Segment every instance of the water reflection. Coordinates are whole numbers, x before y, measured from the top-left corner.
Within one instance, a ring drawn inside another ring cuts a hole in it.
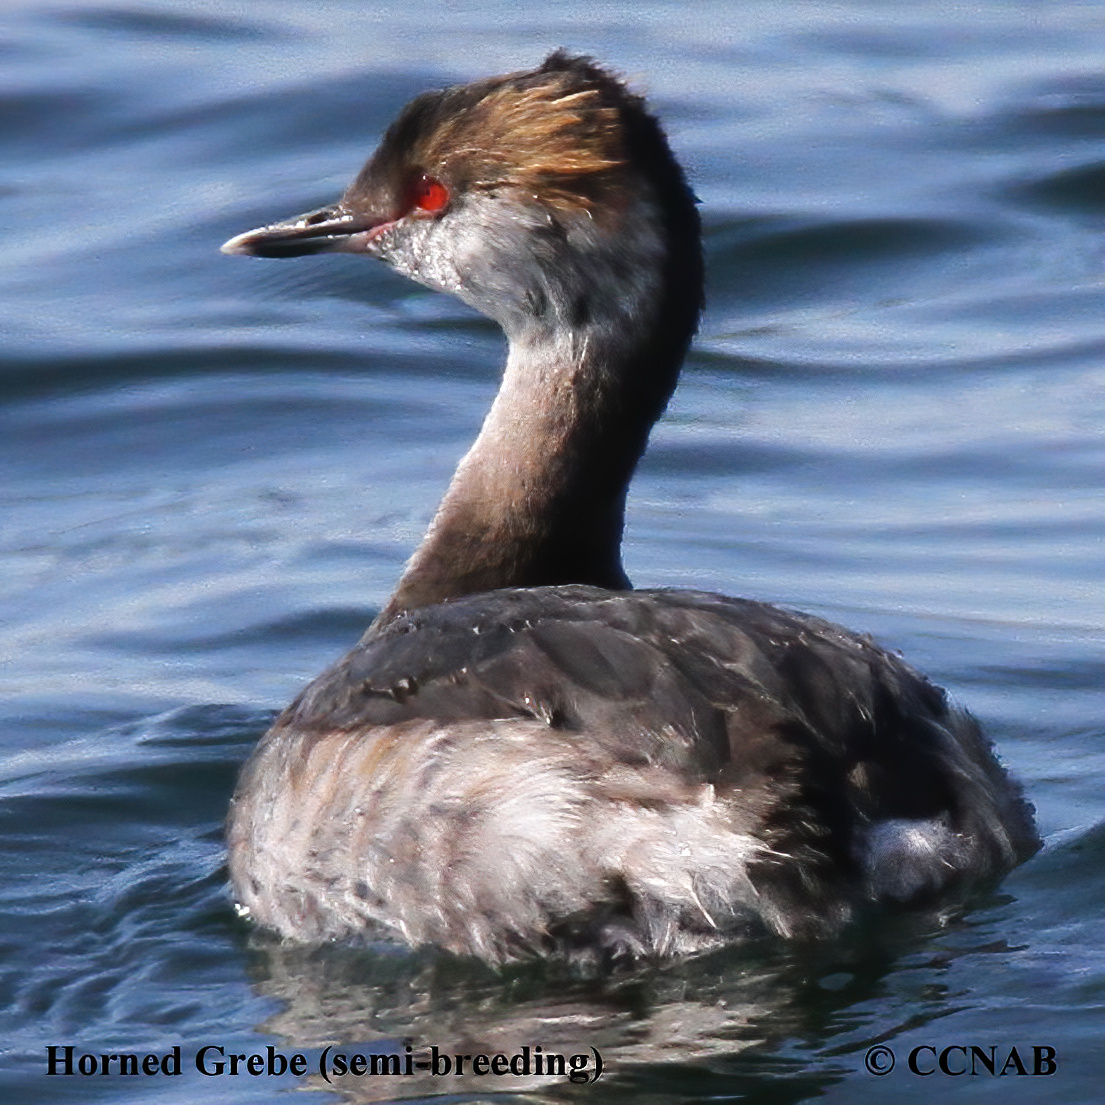
[[[284,1041],[288,1052],[309,1050],[313,1088],[335,1088],[348,1102],[372,1102],[419,1095],[539,1092],[556,1097],[580,1091],[566,1077],[439,1075],[415,1071],[410,1077],[345,1076],[327,1087],[318,1074],[318,1053],[329,1045],[342,1055],[395,1053],[404,1063],[406,1044],[415,1048],[415,1064],[433,1044],[441,1055],[522,1055],[521,1049],[587,1057],[589,1073],[594,1069],[593,1048],[602,1055],[604,1100],[646,1100],[652,1094],[676,1090],[682,1099],[702,1099],[770,1086],[772,1102],[804,1101],[855,1071],[871,1038],[865,1003],[884,995],[884,978],[907,956],[939,972],[958,953],[927,946],[949,923],[931,915],[905,914],[871,918],[843,943],[797,948],[766,944],[604,978],[577,978],[550,964],[526,964],[500,972],[430,951],[411,953],[386,947],[289,946],[253,933],[250,937],[251,975],[256,989],[282,1006],[261,1028]],[[921,1005],[910,1008],[911,1027],[949,1012],[947,989],[929,981]],[[979,940],[979,934],[967,937],[964,952],[1008,950]]]

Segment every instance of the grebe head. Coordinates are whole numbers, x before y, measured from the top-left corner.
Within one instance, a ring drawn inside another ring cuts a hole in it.
[[[616,330],[623,345],[634,331],[650,330],[656,312],[665,312],[669,328],[682,332],[682,347],[693,330],[701,301],[701,263],[698,219],[693,197],[659,127],[640,98],[592,61],[556,52],[540,68],[421,95],[409,104],[387,131],[380,146],[336,205],[240,235],[225,244],[224,252],[284,258],[331,250],[376,256],[422,284],[454,294],[500,324],[513,342],[576,334],[601,339],[604,330]]]
[[[403,110],[346,194],[333,206],[240,235],[222,247],[226,252],[279,258],[326,251],[367,253],[430,287],[453,293],[502,325],[511,347],[498,396],[471,451],[462,462],[426,536],[380,617],[475,591],[571,582],[623,589],[629,585],[620,557],[626,489],[652,426],[671,395],[703,302],[701,236],[695,200],[661,130],[641,99],[593,61],[556,52],[538,68],[418,96]]]

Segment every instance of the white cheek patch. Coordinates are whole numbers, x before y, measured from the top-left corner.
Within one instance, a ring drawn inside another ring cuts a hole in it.
[[[963,865],[966,842],[941,819],[891,819],[875,822],[870,826],[861,846],[861,859],[871,891],[876,897],[908,901],[922,894],[938,891]]]
[[[429,287],[451,293],[500,324],[511,339],[525,340],[535,330],[547,337],[549,316],[563,332],[582,329],[626,342],[651,320],[660,292],[658,275],[667,253],[657,205],[649,198],[641,198],[614,223],[579,212],[559,213],[556,219],[540,204],[523,203],[500,195],[474,193],[439,218],[409,217],[379,229],[370,249],[401,273]],[[581,300],[588,306],[586,321],[576,320],[573,308]]]

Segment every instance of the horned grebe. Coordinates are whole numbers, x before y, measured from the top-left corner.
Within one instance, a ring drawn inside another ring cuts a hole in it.
[[[721,595],[673,590],[632,591],[619,556],[627,484],[673,388],[702,305],[701,238],[694,196],[645,102],[592,60],[555,52],[539,68],[418,96],[401,114],[338,204],[232,238],[225,252],[277,258],[335,250],[373,255],[428,286],[453,293],[502,325],[510,346],[500,392],[394,593],[359,644],[284,710],[243,769],[228,821],[230,876],[242,912],[291,939],[314,940],[388,934],[497,962],[532,955],[583,955],[605,960],[689,954],[758,932],[808,937],[836,933],[864,901],[924,899],[1002,874],[1038,848],[1031,810],[970,717],[950,707],[943,692],[868,639],[813,617]]]

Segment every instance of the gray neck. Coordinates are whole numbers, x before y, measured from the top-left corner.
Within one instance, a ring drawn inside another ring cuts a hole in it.
[[[701,252],[694,203],[677,175],[682,202],[665,218],[649,200],[621,213],[616,234],[588,216],[537,234],[532,213],[501,210],[489,199],[474,213],[488,235],[515,239],[497,264],[482,267],[480,254],[469,255],[463,268],[428,270],[423,251],[417,262],[401,257],[388,258],[405,272],[434,286],[448,288],[502,323],[511,345],[501,387],[474,446],[462,460],[429,529],[376,622],[378,628],[402,612],[468,594],[505,588],[577,583],[619,590],[629,588],[620,553],[627,488],[652,426],[667,404],[701,307]],[[468,239],[460,239],[445,256],[457,256]]]
[[[619,415],[617,394],[611,386],[611,365],[568,340],[547,346],[512,343],[501,387],[474,445],[462,460],[429,529],[379,619],[381,623],[402,612],[461,595],[503,588],[565,583],[584,583],[614,589],[629,588],[620,555],[627,484],[646,442],[651,420],[610,428]]]

